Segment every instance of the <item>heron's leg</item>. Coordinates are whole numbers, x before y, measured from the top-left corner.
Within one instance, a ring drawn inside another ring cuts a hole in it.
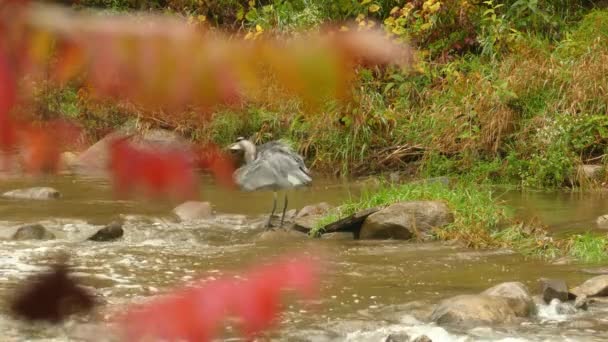
[[[288,201],[287,192],[285,194],[284,201],[284,205],[281,220],[280,225],[282,228],[283,224],[285,215],[287,206],[288,205]]]
[[[277,199],[277,193],[275,190],[273,193],[273,207],[267,223],[266,228],[270,228],[271,226],[271,222],[272,216],[273,216],[276,209]]]

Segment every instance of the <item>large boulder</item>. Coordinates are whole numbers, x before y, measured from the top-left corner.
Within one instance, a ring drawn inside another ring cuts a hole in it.
[[[144,132],[138,132],[130,127],[107,135],[103,138],[78,155],[76,159],[72,163],[74,172],[85,175],[97,177],[100,176],[105,176],[109,161],[109,148],[110,144],[114,139],[133,134],[131,141],[137,146],[141,148],[159,149],[170,149],[185,150],[189,149],[187,141],[174,132],[160,129],[149,130]]]
[[[558,299],[562,302],[568,301],[568,289],[567,285],[565,281],[560,279],[552,279],[542,278],[539,280],[540,288],[544,302],[548,304],[554,299]]]
[[[363,223],[359,236],[362,239],[409,239],[419,234],[428,232],[431,228],[444,226],[454,221],[454,217],[452,213],[445,203],[438,201],[407,201],[393,204],[368,216]]]
[[[519,317],[527,317],[529,313],[528,307],[522,301],[510,298],[504,297],[485,295],[460,295],[443,301],[435,308],[430,319],[440,325],[451,324],[470,326],[480,324],[492,324],[512,322]]]
[[[62,197],[59,191],[53,188],[49,187],[33,187],[31,188],[17,189],[6,192],[2,194],[2,197],[14,199],[24,199],[41,200],[56,199]]]
[[[521,302],[521,306],[527,308],[528,314],[534,312],[536,307],[534,301],[529,292],[527,288],[523,283],[519,282],[505,282],[494,286],[482,292],[482,295],[487,295],[508,298]]]
[[[600,275],[587,280],[582,284],[570,290],[570,293],[577,297],[581,296],[592,297],[601,297],[608,296],[608,275]]]
[[[191,201],[187,201],[179,205],[173,209],[173,212],[180,220],[185,221],[204,219],[212,218],[213,212],[210,202]]]
[[[18,228],[12,236],[12,240],[48,240],[55,239],[55,235],[43,226],[39,224],[33,224],[29,225],[26,225]]]

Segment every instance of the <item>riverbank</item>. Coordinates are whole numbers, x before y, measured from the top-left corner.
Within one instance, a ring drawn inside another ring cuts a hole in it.
[[[61,116],[77,119],[86,129],[91,142],[98,140],[111,130],[130,121],[143,128],[156,127],[171,129],[196,142],[212,141],[225,146],[239,136],[247,136],[260,143],[275,139],[289,140],[305,157],[314,172],[359,176],[395,171],[423,177],[452,176],[478,182],[498,183],[537,188],[571,187],[598,188],[607,180],[604,163],[608,142],[607,102],[605,97],[608,48],[608,10],[570,3],[576,10],[568,10],[566,5],[538,4],[538,11],[556,21],[554,26],[543,21],[527,28],[521,23],[538,17],[526,12],[516,15],[514,5],[507,1],[506,6],[493,8],[497,16],[494,23],[479,16],[487,10],[484,6],[466,10],[472,25],[464,30],[477,37],[472,46],[460,50],[446,46],[470,40],[451,36],[447,42],[432,38],[420,28],[405,26],[408,33],[418,37],[418,64],[409,72],[392,69],[360,69],[354,88],[354,101],[347,104],[330,103],[312,113],[296,101],[276,96],[270,86],[266,93],[236,109],[218,109],[209,120],[202,120],[195,107],[188,113],[146,112],[131,104],[94,100],[83,84],[72,84],[64,88],[38,87],[33,111],[43,117]],[[338,15],[312,1],[306,9],[316,18],[294,26],[284,27],[271,20],[265,23],[263,16],[284,15],[288,8],[258,4],[266,12],[243,19],[246,30],[260,25],[265,30],[293,32],[296,28],[316,27],[321,21]],[[404,9],[393,13],[383,2],[375,13],[368,9],[374,2],[357,9],[365,12],[365,16],[342,15],[341,19],[355,19],[360,23],[373,19],[383,22],[386,28],[396,30],[394,21],[403,15]],[[411,11],[431,11],[426,18],[450,18],[449,6],[435,11],[414,7]],[[448,28],[436,22],[430,30],[439,36]]]

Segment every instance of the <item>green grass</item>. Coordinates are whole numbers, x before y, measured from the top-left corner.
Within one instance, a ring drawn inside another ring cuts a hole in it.
[[[444,239],[460,239],[468,245],[476,247],[489,246],[491,242],[488,232],[496,228],[500,222],[510,217],[510,210],[499,202],[491,189],[487,188],[481,189],[472,183],[461,183],[449,186],[439,183],[428,183],[403,184],[399,185],[383,184],[378,189],[364,192],[360,198],[351,200],[338,207],[320,220],[311,233],[314,237],[322,232],[322,227],[336,220],[350,215],[358,211],[372,207],[389,205],[396,202],[412,200],[434,200],[445,201],[454,212],[456,218],[454,223],[436,232],[436,237]]]
[[[590,263],[596,263],[608,260],[607,246],[608,246],[608,235],[600,235],[587,232],[583,234],[577,234],[569,237],[566,244],[567,254],[575,259]]]

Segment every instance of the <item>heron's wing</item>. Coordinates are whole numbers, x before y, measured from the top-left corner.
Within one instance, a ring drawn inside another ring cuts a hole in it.
[[[266,160],[271,168],[276,171],[279,181],[281,187],[296,187],[309,184],[312,180],[308,170],[305,165],[303,159],[297,154],[290,149],[281,146],[277,146],[270,149],[266,150],[259,156],[260,160]]]
[[[280,177],[278,175],[276,170],[272,168],[267,160],[257,159],[251,163],[244,166],[235,171],[234,178],[236,183],[245,191],[251,191],[270,188],[276,188],[280,187],[279,182]]]

